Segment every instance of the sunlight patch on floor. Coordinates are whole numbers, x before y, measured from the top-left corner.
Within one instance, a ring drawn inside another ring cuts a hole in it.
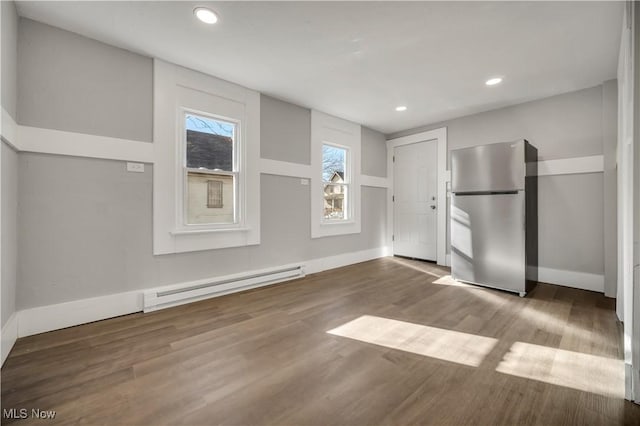
[[[414,263],[420,261],[413,261],[401,258],[396,257],[392,257],[391,260],[404,266],[422,273],[430,275],[434,277],[439,278],[446,274],[446,272],[438,273],[427,270],[427,266],[419,266]]]
[[[467,290],[467,294],[472,297],[479,299],[483,302],[493,305],[493,307],[499,307],[515,298],[517,300],[520,298],[516,295],[490,288],[458,281],[452,278],[451,275],[446,275],[437,280],[433,281],[433,284],[449,286],[454,287],[458,287],[462,289]]]
[[[466,283],[453,279],[451,275],[445,275],[434,281],[433,280],[433,284],[444,285],[468,288],[485,290],[486,288],[481,287],[474,285]]]
[[[517,316],[538,328],[551,333],[569,333],[584,341],[593,342],[598,336],[597,332],[577,323],[571,325],[571,329],[566,331],[564,329],[571,305],[560,301],[537,300],[530,298],[521,298],[516,294],[512,294],[487,287],[470,284],[454,280],[449,274],[433,281],[433,284],[456,287],[466,290],[468,295],[488,304],[495,308],[500,307],[506,303],[520,303],[524,306],[518,311]]]
[[[465,365],[477,367],[497,343],[497,339],[444,329],[374,316],[365,315],[326,332],[327,333],[381,346]]]
[[[521,342],[515,342],[496,369],[498,372],[592,393],[618,398],[624,398],[624,365],[622,360],[587,354]]]

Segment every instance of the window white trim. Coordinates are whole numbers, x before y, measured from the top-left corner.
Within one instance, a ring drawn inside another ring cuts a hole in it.
[[[437,177],[437,200],[438,204],[437,215],[437,234],[436,243],[437,265],[448,266],[446,241],[447,235],[447,184],[450,180],[450,174],[447,170],[447,128],[443,127],[436,129],[418,133],[394,139],[387,140],[387,165],[389,186],[392,190],[387,192],[388,199],[387,202],[387,246],[393,247],[393,242],[391,237],[394,231],[393,225],[394,223],[394,212],[392,198],[394,185],[393,181],[394,171],[393,153],[395,147],[432,140],[437,140],[437,166],[438,170]]]
[[[260,244],[260,171],[259,167],[260,139],[260,93],[226,81],[159,60],[154,59],[154,179],[153,183],[154,255]],[[239,184],[239,200],[241,218],[234,228],[191,225],[187,228],[182,223],[182,200],[184,180],[183,176],[184,170],[180,163],[183,147],[183,110],[201,111],[206,115],[224,117],[238,122],[238,137],[242,139],[238,145],[238,167],[242,174]]]
[[[360,182],[361,140],[361,126],[357,124],[313,110],[311,114],[311,232],[312,238],[316,238],[357,233],[361,233],[361,189]],[[349,195],[350,215],[347,220],[324,220],[324,188],[322,174],[322,147],[326,144],[348,149],[347,167],[350,172]]]

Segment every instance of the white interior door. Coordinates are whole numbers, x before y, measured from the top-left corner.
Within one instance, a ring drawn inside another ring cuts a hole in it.
[[[436,261],[437,255],[437,141],[433,140],[394,147],[394,207],[394,254],[398,255],[427,260]]]

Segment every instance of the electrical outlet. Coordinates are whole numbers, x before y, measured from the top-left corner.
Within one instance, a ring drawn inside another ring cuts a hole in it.
[[[128,172],[132,172],[143,173],[144,171],[144,163],[137,163],[127,162],[127,170]]]
[[[300,179],[300,184],[303,185],[309,185],[309,179],[305,178],[301,178],[303,179]]]

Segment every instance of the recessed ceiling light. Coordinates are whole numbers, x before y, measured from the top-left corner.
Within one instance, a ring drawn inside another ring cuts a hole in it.
[[[208,24],[214,24],[218,21],[218,17],[215,12],[210,9],[203,7],[198,7],[194,9],[195,16],[201,21]]]
[[[394,109],[399,112],[406,111],[407,109],[407,107],[405,106],[398,106]]]
[[[486,81],[485,84],[489,86],[497,85],[498,84],[502,82],[502,78],[498,77],[494,78],[492,78]]]

